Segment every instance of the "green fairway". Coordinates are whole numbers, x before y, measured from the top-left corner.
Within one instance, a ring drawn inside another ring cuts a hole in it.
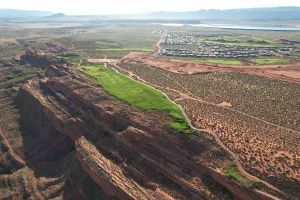
[[[285,64],[289,63],[289,60],[284,58],[257,58],[250,60],[255,64]]]
[[[193,134],[193,129],[189,126],[187,121],[185,117],[178,106],[174,103],[169,100],[162,92],[132,79],[113,70],[102,65],[92,65],[81,67],[79,69],[96,80],[105,90],[111,94],[119,99],[124,101],[131,105],[141,109],[150,110],[155,110],[167,112],[171,119],[170,124],[171,127],[179,132],[187,134]]]
[[[190,61],[199,62],[208,63],[219,64],[234,65],[239,65],[243,64],[242,61],[235,59],[194,59],[196,60],[192,60]]]

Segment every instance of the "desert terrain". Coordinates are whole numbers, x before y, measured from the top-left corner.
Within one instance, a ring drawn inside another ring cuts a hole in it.
[[[173,28],[151,24],[141,25],[116,22],[64,21],[45,19],[32,22],[8,21],[0,25],[0,159],[0,199],[196,199],[250,199],[298,199],[300,188],[300,103],[300,62],[297,54],[285,57],[225,58],[194,58],[183,55],[175,56],[164,55],[164,49],[179,50],[196,48],[218,42],[221,46],[230,41],[237,45],[236,38],[250,38],[248,31],[235,31],[212,28],[204,29],[187,26]],[[300,36],[299,32],[251,31],[251,38],[263,38],[276,51],[287,43],[288,53],[297,52],[298,48],[296,41]],[[177,34],[182,34],[180,41],[189,33],[196,35],[196,44],[163,44],[168,33]],[[238,44],[257,46],[257,41],[247,40]],[[216,31],[222,36],[221,40],[214,37]],[[207,44],[204,37],[212,37]],[[265,44],[260,39],[259,47]],[[236,33],[243,36],[231,36]],[[284,36],[287,41],[280,40]]]
[[[231,65],[213,64],[194,62],[185,61],[179,60],[174,59],[158,58],[150,54],[137,52],[133,52],[121,59],[121,62],[132,64],[139,64],[152,66],[156,67],[172,72],[182,74],[192,74],[214,72],[235,72],[244,73],[261,76],[286,81],[297,83],[300,83],[299,76],[300,78],[300,63],[296,62],[292,64],[283,64],[261,65]]]
[[[169,60],[158,58],[149,55],[133,53],[121,59],[119,70],[129,74],[138,80],[142,80],[160,89],[170,96],[172,100],[181,105],[191,120],[194,126],[200,129],[206,129],[216,134],[223,144],[238,155],[244,167],[252,174],[256,174],[266,180],[273,182],[277,176],[282,183],[281,185],[277,179],[274,183],[279,184],[284,187],[283,180],[292,180],[296,182],[291,185],[296,185],[299,180],[299,142],[299,120],[294,116],[299,116],[298,109],[288,108],[286,104],[294,99],[295,103],[299,100],[299,86],[296,84],[300,77],[296,75],[296,79],[284,76],[273,76],[269,70],[279,74],[281,66],[229,66],[188,63],[187,61],[180,62],[179,60],[169,62]],[[267,84],[272,84],[272,82],[280,88],[286,88],[285,92],[290,90],[287,101],[277,102],[271,100],[276,94],[267,93],[270,102],[264,102],[259,105],[255,105],[255,100],[259,101],[264,95],[262,90],[266,89]],[[285,80],[287,83],[282,83],[275,80],[270,80],[263,78],[259,78],[259,76],[267,77],[272,79]],[[268,108],[275,107],[283,113],[276,113],[277,110],[267,112]],[[250,75],[258,75],[257,82],[253,82]],[[293,65],[284,67],[288,68],[299,69]],[[189,73],[189,69],[194,69],[193,73]],[[255,96],[250,92],[256,92]],[[159,68],[164,70],[158,70],[154,68]],[[147,61],[148,56],[151,58]]]
[[[263,198],[262,194],[253,192],[249,189],[239,185],[216,171],[224,169],[231,160],[230,156],[209,137],[190,137],[178,134],[166,126],[163,121],[154,119],[166,118],[160,113],[152,112],[147,115],[140,111],[136,111],[106,93],[91,80],[63,62],[53,60],[43,53],[30,50],[21,57],[21,62],[35,67],[37,63],[44,69],[38,72],[41,76],[28,81],[20,88],[15,97],[15,103],[19,110],[20,130],[16,130],[16,138],[3,139],[2,144],[10,159],[4,162],[11,170],[10,175],[3,175],[3,184],[8,185],[13,184],[18,173],[22,181],[25,174],[19,172],[25,171],[28,180],[17,186],[29,188],[15,193],[16,187],[7,188],[1,192],[2,197],[18,198],[22,195],[29,195],[35,198],[47,199],[52,197],[61,198],[59,191],[68,189],[68,194],[83,198],[91,198],[93,187],[100,187],[97,194],[105,199],[112,197],[120,199],[165,199],[184,198],[193,199],[218,198],[240,198],[244,199]],[[8,125],[4,125],[2,134],[4,138],[9,132]],[[29,135],[21,135],[22,140],[18,141],[19,146],[14,143],[21,133]],[[198,161],[197,157],[210,157],[211,159]],[[84,179],[84,185],[78,185],[77,179]],[[15,153],[24,150],[24,154]],[[81,175],[77,174],[78,170],[82,171]],[[86,188],[87,184],[92,186]],[[74,174],[70,173],[74,170]]]

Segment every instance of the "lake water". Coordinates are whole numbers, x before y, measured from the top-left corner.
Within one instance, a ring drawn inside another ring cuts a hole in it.
[[[300,27],[290,27],[272,26],[245,26],[241,25],[223,24],[185,24],[167,23],[163,23],[159,25],[166,26],[192,26],[197,27],[214,28],[231,29],[250,30],[261,30],[278,31],[300,31]]]

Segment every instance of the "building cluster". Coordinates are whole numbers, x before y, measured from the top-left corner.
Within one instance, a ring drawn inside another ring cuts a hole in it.
[[[161,43],[164,47],[161,52],[161,54],[171,56],[195,57],[202,58],[237,58],[260,57],[287,56],[300,55],[300,49],[293,47],[269,47],[267,46],[263,47],[243,46],[235,45],[215,44],[203,42],[197,42],[196,38],[199,36],[187,35],[180,35],[168,34]],[[191,45],[191,48],[186,49],[186,45]],[[177,48],[172,47],[173,44]],[[179,48],[181,44],[183,48]]]
[[[191,45],[195,45],[196,43],[196,37],[192,35],[179,35],[171,34],[167,34],[163,40],[161,44],[170,45],[187,45],[185,44]]]

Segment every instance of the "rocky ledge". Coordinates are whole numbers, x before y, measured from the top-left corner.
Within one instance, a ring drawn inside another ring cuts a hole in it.
[[[131,107],[109,95],[100,87],[96,85],[89,79],[67,64],[60,62],[54,62],[40,52],[29,51],[22,58],[24,62],[33,66],[42,66],[45,70],[41,72],[40,77],[29,81],[21,88],[16,98],[16,102],[21,113],[21,122],[23,129],[32,134],[37,134],[46,144],[56,146],[56,151],[49,155],[49,159],[70,151],[75,151],[75,156],[82,169],[97,185],[100,191],[109,199],[221,199],[268,199],[267,197],[248,188],[242,186],[220,173],[216,170],[231,162],[231,158],[210,138],[202,136],[188,137],[175,132],[161,122],[150,117],[156,113],[148,115]],[[47,138],[52,134],[56,134],[55,141]],[[201,162],[195,157],[211,158]]]

